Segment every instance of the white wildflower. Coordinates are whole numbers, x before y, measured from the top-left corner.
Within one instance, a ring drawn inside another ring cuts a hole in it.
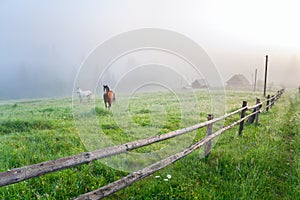
[[[164,179],[164,181],[168,181],[170,179]]]
[[[155,178],[160,178],[160,176],[155,176]]]
[[[167,176],[168,179],[171,179],[172,177],[169,173]]]

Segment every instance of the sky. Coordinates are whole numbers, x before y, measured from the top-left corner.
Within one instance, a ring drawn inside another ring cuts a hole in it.
[[[0,99],[36,98],[65,96],[72,95],[75,80],[82,65],[92,52],[101,44],[117,35],[130,31],[145,28],[153,28],[171,30],[187,37],[195,42],[206,52],[218,71],[224,83],[233,75],[237,73],[244,74],[251,83],[255,69],[258,69],[258,79],[263,79],[265,56],[269,54],[269,64],[268,81],[283,87],[297,87],[300,83],[300,36],[298,4],[296,0],[275,1],[261,0],[244,1],[232,0],[162,0],[116,0],[82,1],[76,0],[54,1],[30,1],[0,0]],[[128,62],[124,61],[130,64],[139,62],[130,57]]]

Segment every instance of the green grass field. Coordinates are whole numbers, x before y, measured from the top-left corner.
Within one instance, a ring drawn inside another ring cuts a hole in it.
[[[300,95],[293,91],[287,91],[268,113],[262,113],[258,125],[245,125],[242,137],[237,135],[238,126],[233,128],[219,137],[207,159],[200,159],[203,151],[199,150],[181,160],[111,196],[106,199],[280,199],[300,199]],[[189,102],[182,105],[182,100],[174,98],[173,94],[158,93],[154,95],[150,93],[140,94],[130,99],[128,106],[123,111],[122,104],[123,98],[119,95],[113,111],[106,111],[102,102],[98,97],[95,105],[86,103],[80,106],[76,100],[72,108],[72,98],[44,99],[0,102],[0,173],[15,168],[72,155],[98,148],[91,135],[85,139],[78,132],[85,130],[82,118],[87,121],[93,118],[104,135],[114,144],[119,144],[157,134],[164,133],[200,122],[206,121],[206,117],[212,108],[209,94],[205,91],[200,90],[195,94],[198,100],[197,105],[193,105],[193,96],[187,94],[182,96],[185,102]],[[116,170],[96,160],[96,162],[52,173],[8,186],[0,187],[0,199],[70,199],[105,185],[129,174],[120,170]],[[243,100],[247,100],[249,105],[254,105],[256,96],[264,100],[260,93],[256,93],[244,91],[226,91],[226,102],[223,102],[228,113],[240,107]],[[173,144],[172,140],[135,150],[136,154],[162,150],[162,154],[174,150],[165,147]],[[206,129],[200,129],[185,138],[195,141],[204,137]],[[224,124],[229,124],[240,117],[236,115],[226,120]],[[222,124],[216,124],[215,129],[219,128]],[[125,114],[130,113],[130,121]],[[81,116],[81,121],[75,119]],[[172,175],[169,180],[166,175]]]

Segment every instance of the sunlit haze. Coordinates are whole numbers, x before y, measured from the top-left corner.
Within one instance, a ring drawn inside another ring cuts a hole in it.
[[[116,35],[129,31],[144,28],[156,28],[170,30],[186,36],[195,42],[204,49],[215,65],[225,84],[227,80],[235,74],[244,74],[252,84],[255,69],[258,69],[258,79],[263,80],[265,56],[269,54],[269,65],[268,82],[278,86],[296,88],[300,83],[300,30],[298,22],[300,18],[299,2],[295,0],[278,1],[264,0],[245,1],[231,0],[224,1],[220,0],[162,0],[139,0],[81,1],[76,0],[58,1],[25,1],[3,0],[0,3],[0,22],[1,26],[0,37],[0,99],[32,98],[66,96],[72,95],[74,80],[81,65],[84,61],[97,46]],[[195,77],[190,77],[191,81]]]

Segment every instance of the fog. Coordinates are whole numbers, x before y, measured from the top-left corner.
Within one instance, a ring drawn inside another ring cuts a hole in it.
[[[300,85],[300,42],[299,38],[300,32],[297,20],[300,19],[300,15],[297,9],[297,1],[288,0],[279,2],[267,1],[258,1],[241,2],[234,0],[223,1],[193,0],[188,1],[170,0],[160,1],[156,0],[148,1],[121,0],[101,1],[48,1],[44,2],[31,0],[27,1],[1,0],[0,5],[0,99],[38,98],[68,96],[72,95],[74,83],[81,66],[93,51],[101,44],[116,35],[129,31],[144,28],[156,28],[170,30],[186,36],[202,47],[216,67],[224,83],[233,75],[239,73],[244,74],[251,83],[255,69],[258,69],[258,79],[263,79],[265,55],[269,55],[269,63],[268,82],[283,87],[289,87],[294,88]],[[134,65],[141,65],[146,58],[142,56],[132,55],[119,61],[115,66]],[[109,72],[110,78],[104,79],[98,83],[115,84],[122,75],[122,70],[112,67]],[[126,79],[149,79],[149,72],[147,77],[138,76],[133,73]],[[187,85],[197,78],[206,78],[186,75],[185,79]],[[167,63],[174,66],[181,61]],[[175,76],[183,72],[178,68]],[[182,87],[182,83],[173,85],[175,87]],[[160,73],[167,73],[165,67]],[[179,77],[175,83],[181,82]],[[126,80],[127,85],[131,82]]]

